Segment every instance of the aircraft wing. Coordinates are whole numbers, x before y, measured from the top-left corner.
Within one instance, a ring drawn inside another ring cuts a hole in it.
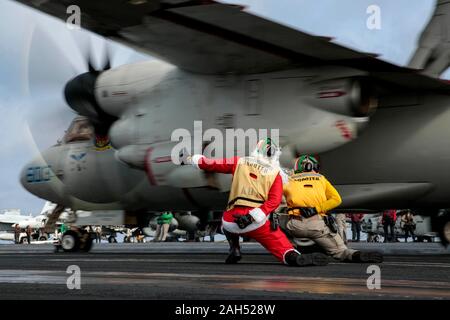
[[[422,182],[415,183],[381,183],[365,184],[343,185],[337,185],[335,186],[341,196],[343,201],[339,209],[356,209],[366,207],[384,209],[387,207],[397,208],[403,206],[406,200],[413,206],[415,201],[429,192],[433,187],[432,183]]]
[[[366,71],[375,79],[409,89],[426,89],[450,95],[450,84],[435,78],[423,75],[416,70],[400,67],[378,59],[373,55],[356,51],[331,42],[331,38],[311,35],[243,11],[241,6],[225,4],[210,0],[36,0],[14,0],[66,21],[69,16],[66,9],[71,5],[78,5],[81,10],[81,23],[82,27],[156,57],[191,72],[210,74],[237,73],[258,73],[304,66],[342,65]]]

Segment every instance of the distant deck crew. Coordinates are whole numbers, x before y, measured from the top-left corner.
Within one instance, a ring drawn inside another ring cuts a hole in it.
[[[14,226],[14,236],[15,244],[18,244],[20,241],[21,228],[20,227],[18,223],[17,222]]]
[[[278,159],[281,152],[270,138],[259,141],[256,148],[249,157],[236,157],[225,159],[209,159],[201,155],[189,156],[185,154],[180,155],[181,162],[189,163],[200,169],[210,172],[233,174],[232,183],[227,208],[222,217],[222,224],[224,232],[230,245],[230,251],[225,263],[237,263],[241,258],[239,236],[249,237],[259,242],[281,262],[294,266],[317,265],[324,265],[328,263],[328,256],[319,253],[300,255],[280,229],[272,230],[268,215],[279,207],[282,197],[282,179],[280,175],[280,168]]]
[[[25,230],[27,239],[27,243],[30,244],[31,244],[31,236],[33,231],[32,230],[31,226],[28,225]]]
[[[381,254],[377,252],[362,252],[348,248],[339,234],[335,223],[333,223],[333,217],[327,213],[341,204],[342,200],[338,192],[326,178],[319,173],[319,163],[315,157],[308,155],[304,155],[297,159],[294,168],[294,173],[284,186],[284,192],[288,208],[289,220],[286,227],[292,236],[299,238],[309,238],[322,248],[326,253],[334,258],[342,261],[365,262],[381,262],[382,258]],[[326,219],[330,219],[326,225]]]
[[[402,215],[401,220],[402,228],[404,232],[405,238],[405,242],[408,242],[409,235],[410,236],[412,237],[412,241],[415,242],[415,235],[414,233],[416,228],[416,224],[414,220],[414,216],[412,212],[408,208],[407,212]]]
[[[172,213],[167,211],[168,212],[163,212],[157,219],[157,227],[154,240],[156,242],[162,242],[166,241],[170,225],[173,219],[173,215]]]
[[[394,209],[384,210],[382,217],[382,222],[384,233],[384,242],[395,242],[397,241],[395,233],[395,226],[397,218],[397,210]]]
[[[96,226],[94,230],[95,231],[96,243],[101,243],[102,237],[102,227],[100,226]]]
[[[361,224],[364,217],[364,214],[362,213],[351,213],[350,216],[352,229],[352,241],[354,242],[358,242],[360,241],[361,229]]]

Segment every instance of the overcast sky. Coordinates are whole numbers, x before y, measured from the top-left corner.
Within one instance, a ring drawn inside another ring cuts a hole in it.
[[[29,9],[9,0],[1,0],[0,5],[0,124],[2,135],[0,142],[0,174],[2,178],[0,186],[0,208],[20,208],[24,212],[38,213],[43,205],[43,201],[27,193],[19,184],[18,176],[21,169],[40,149],[48,147],[60,138],[74,115],[66,105],[62,97],[62,89],[67,81],[76,74],[86,71],[83,58],[90,49],[98,64],[104,55],[105,43],[101,38],[91,36],[85,31],[68,31],[62,22]],[[304,31],[318,35],[334,37],[336,42],[362,51],[381,54],[380,58],[402,65],[407,63],[416,46],[417,38],[433,12],[435,0],[412,1],[408,0],[315,0],[227,0],[227,2],[246,5],[248,10],[257,14]],[[113,54],[113,66],[150,58],[119,45],[109,44],[109,49]],[[366,25],[367,17],[367,7],[374,4],[381,8],[381,30],[369,30]]]

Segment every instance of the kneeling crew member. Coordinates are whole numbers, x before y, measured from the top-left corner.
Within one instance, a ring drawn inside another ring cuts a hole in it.
[[[252,238],[260,243],[280,261],[286,264],[295,266],[318,265],[326,265],[329,259],[326,255],[318,253],[301,255],[292,245],[286,236],[279,228],[272,230],[268,215],[279,207],[282,197],[283,189],[278,158],[280,153],[279,149],[269,138],[258,142],[257,148],[250,157],[235,157],[227,159],[209,159],[201,155],[186,156],[180,155],[181,163],[189,163],[204,171],[233,174],[232,182],[227,209],[224,213],[222,219],[223,228],[230,245],[230,252],[225,263],[237,263],[241,258],[239,242],[239,236]]]
[[[294,168],[294,175],[291,176],[288,183],[284,185],[284,193],[288,208],[289,220],[286,227],[292,236],[300,238],[309,238],[322,248],[326,253],[334,258],[342,261],[363,262],[382,262],[382,257],[381,253],[375,252],[362,252],[348,248],[336,230],[331,231],[324,220],[329,219],[326,213],[340,205],[342,201],[340,196],[337,191],[325,177],[318,173],[319,169],[318,161],[314,157],[307,155],[302,155],[296,162]]]

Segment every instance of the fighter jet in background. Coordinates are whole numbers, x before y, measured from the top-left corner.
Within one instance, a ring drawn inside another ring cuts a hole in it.
[[[22,215],[20,210],[12,209],[14,210],[6,210],[0,214],[0,240],[9,241],[15,241],[14,236],[14,231],[16,224],[23,231],[28,227],[36,231],[36,240],[43,241],[47,240],[50,235],[42,233],[39,230],[46,224],[47,216],[41,211],[40,215],[35,216],[29,215]],[[19,243],[27,243],[28,241],[25,232],[21,232],[19,239]]]
[[[19,209],[11,209],[9,210],[3,210],[0,214],[0,231],[8,231],[6,232],[14,231],[14,225],[27,220],[28,220],[33,217],[30,215],[22,215]]]
[[[450,2],[438,0],[435,13],[419,42],[420,46],[407,69],[378,59],[374,55],[355,51],[333,43],[329,38],[314,36],[250,14],[241,7],[208,0],[157,0],[139,1],[99,0],[56,0],[38,1],[16,0],[65,21],[69,4],[81,7],[83,27],[102,36],[143,51],[160,59],[112,68],[109,61],[98,71],[87,58],[88,72],[81,73],[68,82],[64,91],[67,104],[82,117],[75,119],[63,140],[26,165],[21,175],[21,183],[31,193],[66,207],[83,210],[124,210],[128,220],[148,223],[153,210],[219,210],[225,206],[230,177],[218,174],[208,175],[187,166],[177,166],[170,161],[172,147],[171,134],[177,128],[192,128],[194,121],[201,120],[204,128],[280,129],[283,152],[282,165],[291,166],[296,156],[303,153],[319,154],[323,171],[337,187],[343,198],[342,209],[360,209],[413,208],[431,215],[444,243],[450,242],[450,215],[441,209],[450,207],[450,170],[448,166],[450,147],[446,138],[450,136],[450,84],[438,78],[449,66],[450,48]]]

